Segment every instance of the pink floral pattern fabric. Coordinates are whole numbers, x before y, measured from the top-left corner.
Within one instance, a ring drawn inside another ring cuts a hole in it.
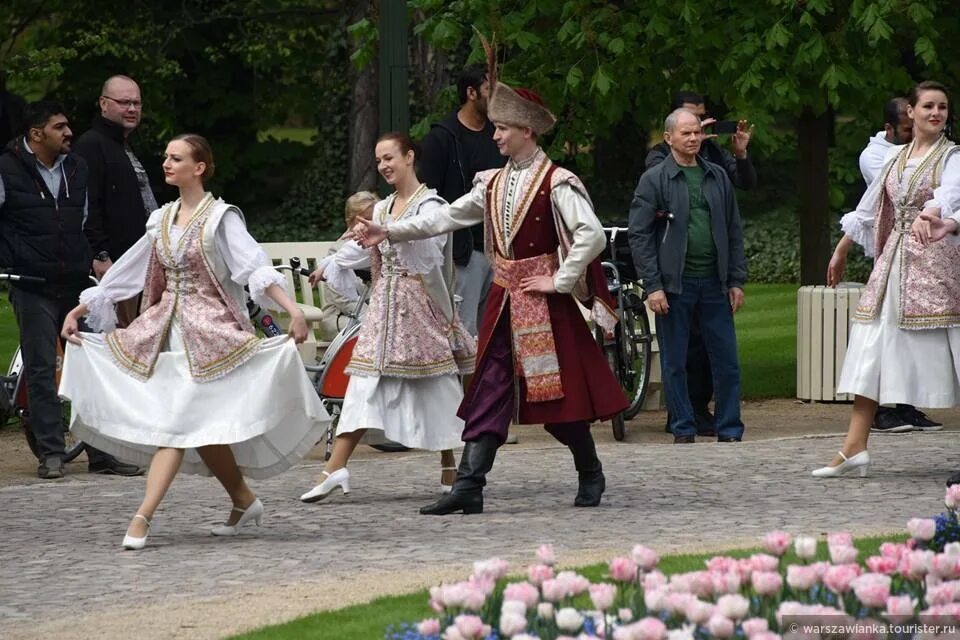
[[[901,268],[899,285],[900,301],[898,324],[903,330],[960,327],[960,249],[943,242],[922,246],[911,238],[910,228],[937,186],[939,173],[948,155],[958,148],[946,140],[930,152],[933,156],[918,166],[915,173],[902,171],[902,156],[908,152],[909,146],[891,163],[884,180],[884,190],[878,205],[875,244],[878,256],[853,319],[859,322],[870,322],[877,318],[885,296],[887,282],[893,262],[898,260]]]
[[[247,316],[225,292],[213,273],[202,248],[202,233],[209,216],[208,212],[195,216],[178,242],[172,242],[169,235],[170,213],[162,221],[162,231],[157,238],[147,271],[141,315],[127,328],[115,330],[106,336],[106,341],[117,364],[122,370],[143,381],[151,376],[159,353],[164,347],[174,319],[178,322],[191,377],[199,383],[222,377],[250,358],[260,345]]]

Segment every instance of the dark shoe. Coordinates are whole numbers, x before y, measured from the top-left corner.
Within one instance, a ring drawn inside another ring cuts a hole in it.
[[[54,456],[50,456],[45,459],[39,464],[37,474],[40,479],[55,479],[64,477],[64,470],[62,457]]]
[[[400,452],[405,452],[410,450],[410,448],[399,443],[387,440],[388,441],[369,445],[376,450],[387,453]]]
[[[577,494],[574,503],[574,507],[595,507],[600,504],[602,495],[605,490],[605,477],[601,470],[593,473],[579,473],[579,485]]]
[[[704,411],[695,413],[695,420],[698,436],[709,437],[716,437],[717,433],[714,416],[709,411],[705,410]]]
[[[124,463],[109,455],[106,459],[92,463],[88,465],[88,472],[92,474],[117,475],[130,477],[143,475],[147,469],[132,464]]]
[[[742,440],[741,438],[737,437],[733,437],[727,436],[729,437],[722,437],[718,438],[718,442],[722,443],[737,442],[741,442]]]
[[[695,436],[689,435],[691,436],[674,436],[674,444],[680,444],[695,443]]]
[[[914,429],[913,425],[907,422],[896,409],[885,407],[878,407],[871,430],[872,433],[904,433],[912,431]]]
[[[908,405],[898,405],[896,410],[904,421],[912,426],[914,430],[921,431],[939,431],[943,429],[943,425],[930,419],[927,415],[915,407]]]
[[[483,512],[483,495],[481,491],[459,493],[455,492],[444,496],[437,501],[429,505],[420,508],[419,512],[423,515],[449,515],[457,512],[461,512],[465,515],[472,514],[478,514]]]

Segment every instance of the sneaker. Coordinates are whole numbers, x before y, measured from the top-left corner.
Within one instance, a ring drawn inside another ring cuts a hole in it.
[[[695,413],[695,420],[698,436],[707,437],[716,437],[718,433],[715,426],[715,417],[707,410],[705,410],[701,413]]]
[[[930,419],[927,415],[915,407],[907,405],[897,407],[897,411],[905,422],[911,424],[914,430],[921,431],[939,431],[943,429],[943,425]]]
[[[674,444],[680,444],[695,443],[695,436],[690,435],[686,436],[674,436]]]
[[[64,468],[62,458],[55,456],[50,456],[45,459],[39,464],[37,474],[40,479],[55,479],[64,477]]]
[[[107,459],[94,463],[88,464],[88,473],[95,474],[114,475],[131,477],[143,475],[147,469],[133,464],[124,463],[109,455]]]
[[[903,433],[913,431],[914,426],[903,418],[900,412],[894,409],[886,407],[879,407],[874,419],[871,429],[871,433]]]

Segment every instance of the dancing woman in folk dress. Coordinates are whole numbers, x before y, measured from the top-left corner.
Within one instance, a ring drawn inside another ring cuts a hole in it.
[[[247,233],[240,211],[204,191],[204,184],[214,170],[212,150],[204,138],[190,133],[173,139],[167,146],[163,166],[166,182],[179,188],[180,198],[150,215],[145,235],[112,266],[98,286],[85,290],[65,321],[62,334],[69,341],[59,394],[72,402],[71,428],[81,440],[136,464],[150,463],[145,496],[130,524],[122,545],[130,550],[144,548],[152,518],[178,470],[216,476],[230,496],[233,507],[225,523],[212,529],[214,535],[236,535],[245,524],[260,523],[265,508],[243,478],[267,478],[283,471],[301,459],[321,437],[329,419],[304,370],[293,341],[303,342],[308,330],[303,314],[284,290],[284,282],[254,239]],[[244,284],[258,304],[282,308],[291,315],[289,335],[259,340],[246,314]],[[143,290],[142,314],[126,328],[116,329],[115,303],[132,297]],[[106,330],[105,334],[81,333],[77,324],[85,315],[92,328]]]
[[[840,220],[844,233],[828,266],[827,284],[834,287],[841,280],[849,247],[855,242],[863,246],[866,254],[877,258],[854,317],[837,393],[855,394],[848,432],[841,449],[828,466],[813,471],[814,477],[833,477],[856,471],[865,476],[871,463],[866,443],[878,404],[900,403],[935,409],[960,405],[960,256],[954,240],[939,242],[960,222],[960,148],[944,136],[949,106],[946,88],[935,82],[921,82],[911,93],[907,114],[914,122],[913,142],[892,148],[881,171],[855,209]]]
[[[452,259],[447,234],[432,239],[392,243],[386,240],[366,250],[354,241],[343,245],[335,254],[323,260],[311,277],[312,282],[324,281],[338,291],[356,291],[353,269],[371,268],[373,279],[371,297],[347,372],[350,376],[332,454],[316,486],[300,497],[303,502],[318,502],[339,486],[344,493],[350,492],[350,474],[345,464],[368,428],[383,430],[386,438],[412,448],[441,451],[441,490],[449,493],[457,472],[452,448],[460,446],[463,421],[455,415],[464,393],[458,376],[472,373],[476,354],[475,341],[461,324],[453,303]],[[378,221],[411,219],[447,205],[435,192],[420,183],[414,170],[415,153],[411,139],[404,133],[387,133],[378,141],[375,152],[379,172],[396,191],[374,207],[373,219]]]

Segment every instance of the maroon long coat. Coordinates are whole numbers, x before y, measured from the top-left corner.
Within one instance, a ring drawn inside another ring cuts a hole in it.
[[[569,294],[547,294],[547,301],[557,353],[564,398],[543,402],[527,402],[525,380],[519,376],[514,377],[515,419],[522,424],[558,423],[606,419],[624,410],[628,403],[600,348],[596,342],[573,296]],[[552,175],[556,167],[552,165],[546,173],[535,197],[511,244],[513,255],[508,258],[516,260],[557,253],[560,243],[554,223],[550,194]],[[483,370],[486,351],[497,323],[511,304],[505,289],[494,282],[490,288],[483,317],[480,324],[476,381]],[[595,295],[603,296],[610,307],[614,307],[598,260],[594,260],[587,275]],[[473,402],[476,385],[472,384],[459,410],[460,418],[466,418],[466,409]],[[492,225],[490,219],[492,190],[488,184],[485,224]]]

